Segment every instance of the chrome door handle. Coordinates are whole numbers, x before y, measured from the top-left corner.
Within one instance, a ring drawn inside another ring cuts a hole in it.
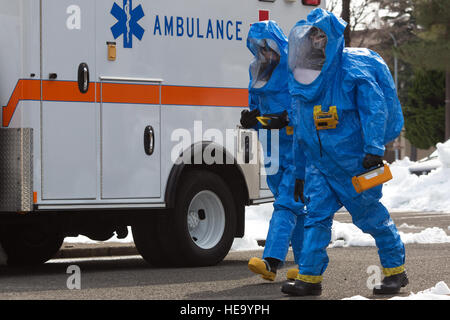
[[[80,92],[84,94],[88,92],[89,88],[89,68],[87,64],[86,63],[82,63],[79,65],[78,72],[78,87]]]
[[[154,130],[152,126],[147,126],[144,131],[144,150],[146,154],[150,156],[153,154],[154,150],[154,143],[155,139],[154,134],[155,136]]]

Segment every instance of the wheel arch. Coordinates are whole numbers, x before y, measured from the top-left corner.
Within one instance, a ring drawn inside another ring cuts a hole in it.
[[[173,166],[168,178],[165,193],[165,202],[167,208],[174,208],[177,190],[177,188],[185,173],[193,169],[199,169],[212,171],[220,176],[228,186],[233,195],[233,198],[236,200],[237,224],[235,237],[243,237],[245,229],[245,207],[249,202],[249,192],[246,180],[244,174],[235,157],[222,146],[210,142],[204,141],[193,145],[180,156]],[[222,164],[205,164],[203,157],[199,158],[199,153],[203,154],[207,146],[211,146],[222,153],[220,155],[223,160]],[[188,161],[183,161],[183,155],[186,151],[189,152]],[[195,159],[201,159],[201,162],[196,163]]]

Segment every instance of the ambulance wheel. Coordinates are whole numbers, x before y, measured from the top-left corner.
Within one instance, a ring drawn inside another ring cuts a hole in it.
[[[44,228],[37,225],[12,225],[1,229],[0,232],[0,243],[7,257],[7,264],[10,266],[30,266],[42,264],[54,257],[61,247],[64,240],[64,236],[56,231],[47,230]]]
[[[135,242],[139,251],[146,260],[153,265],[182,267],[189,266],[205,266],[214,265],[222,261],[229,251],[233,242],[236,228],[236,208],[232,194],[227,185],[219,175],[209,171],[196,169],[186,173],[177,189],[175,208],[161,219],[157,232],[157,239],[154,243],[153,248],[159,243],[159,250],[153,250],[153,257],[149,245],[142,246],[142,243]]]
[[[155,267],[166,267],[170,266],[169,261],[170,260],[166,253],[165,244],[161,242],[158,230],[162,227],[164,217],[156,216],[144,221],[140,221],[132,226],[132,232],[135,245],[138,251],[145,260],[151,265]]]
[[[163,235],[169,244],[170,256],[174,258],[174,264],[180,266],[203,266],[214,265],[223,260],[228,253],[234,240],[237,216],[234,198],[228,186],[220,176],[210,171],[197,169],[188,172],[183,177],[176,196],[175,207],[168,220],[167,228],[168,232]]]

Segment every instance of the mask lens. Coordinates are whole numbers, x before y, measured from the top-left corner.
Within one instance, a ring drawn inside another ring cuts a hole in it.
[[[278,47],[274,41],[270,39],[250,39],[251,49],[255,56],[250,66],[250,70],[252,77],[252,82],[251,86],[254,88],[260,88],[266,85],[268,81],[269,81],[274,70],[278,65],[280,60],[280,56]]]
[[[327,43],[327,36],[321,29],[310,26],[300,26],[293,29],[289,38],[289,66],[294,75],[295,79],[302,84],[311,84],[320,74],[326,59],[325,51]]]
[[[321,30],[317,28],[313,28],[311,31],[311,35],[310,37],[312,45],[313,48],[316,49],[324,50],[326,46],[327,40],[327,38],[324,32]]]

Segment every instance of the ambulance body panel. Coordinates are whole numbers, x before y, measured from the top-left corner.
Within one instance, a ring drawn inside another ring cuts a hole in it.
[[[304,6],[301,1],[252,1],[231,0],[223,1],[197,0],[188,2],[181,0],[24,0],[14,1],[0,0],[0,38],[4,44],[0,52],[0,95],[2,131],[17,129],[13,135],[24,135],[22,129],[31,131],[31,163],[21,163],[31,169],[30,186],[19,185],[21,194],[31,209],[16,208],[1,199],[0,212],[72,212],[108,209],[169,209],[174,206],[173,196],[184,166],[177,165],[173,155],[181,157],[196,145],[215,144],[224,147],[224,152],[234,156],[235,168],[239,173],[246,206],[273,200],[260,168],[261,152],[259,147],[249,148],[257,161],[251,165],[239,162],[241,131],[237,129],[241,111],[248,106],[248,67],[252,57],[246,46],[246,37],[251,24],[267,17],[278,22],[286,35],[297,21],[305,17],[316,6]],[[227,130],[235,132],[233,143],[226,141]],[[190,145],[183,146],[180,137],[190,137]],[[8,144],[9,138],[1,139],[0,144]],[[3,189],[10,190],[11,186],[2,185]]]

